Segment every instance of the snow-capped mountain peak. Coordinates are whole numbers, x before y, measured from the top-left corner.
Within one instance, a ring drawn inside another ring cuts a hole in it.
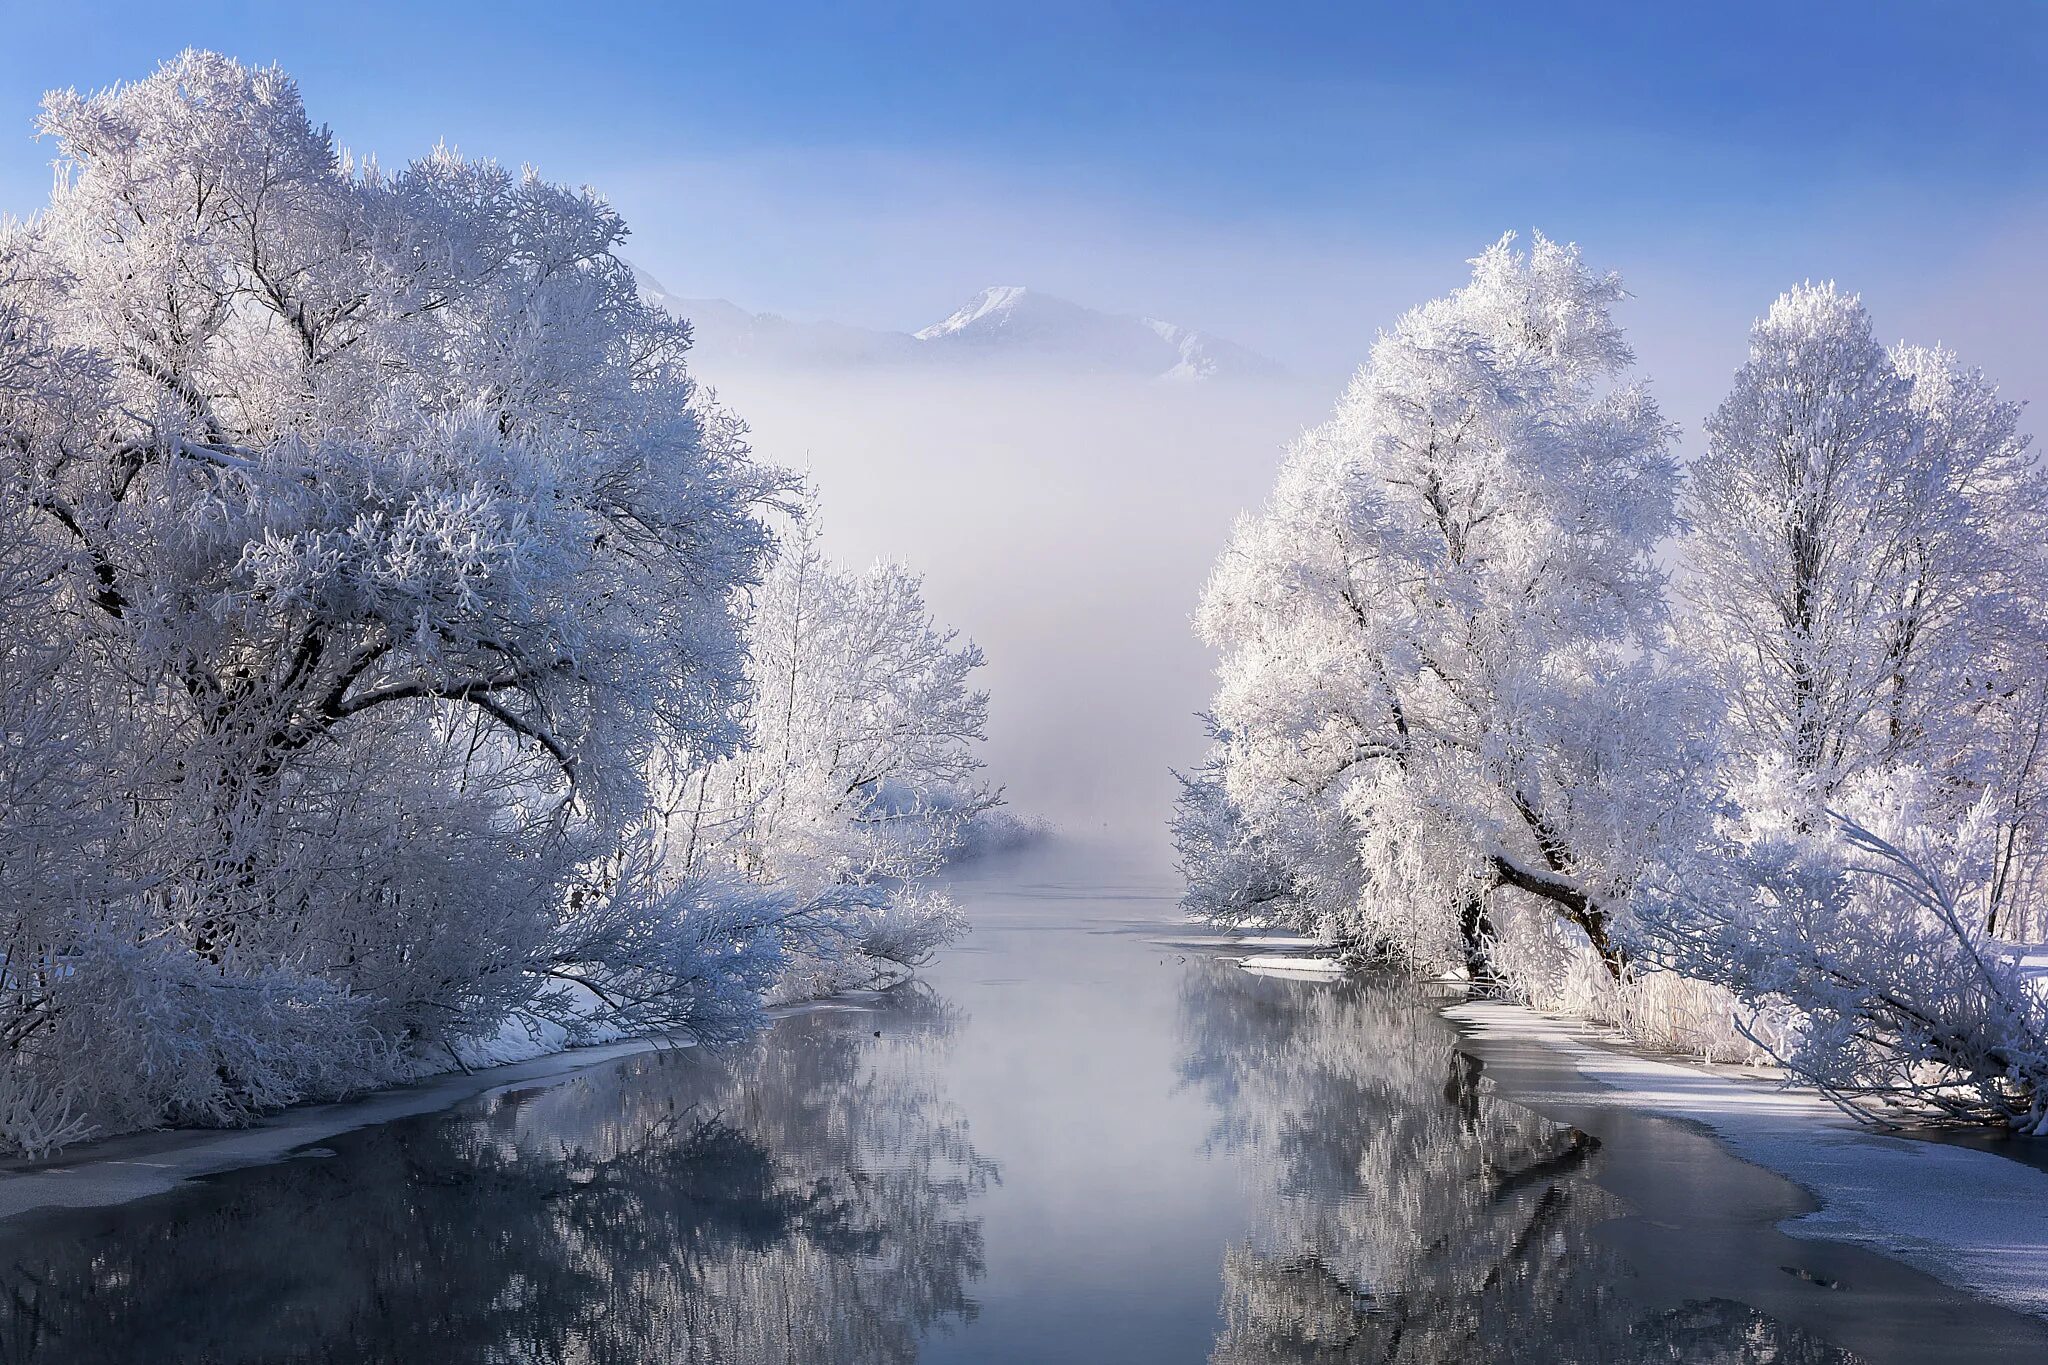
[[[1030,292],[1025,286],[992,286],[982,291],[977,297],[945,319],[913,333],[917,339],[928,341],[965,330],[992,318],[997,320],[997,325],[1018,312]]]
[[[1024,286],[993,286],[985,290],[944,320],[913,333],[918,340],[930,342],[952,337],[966,337],[979,341],[1005,339],[1015,342],[1068,335],[1091,328],[1108,316]]]
[[[1089,371],[1122,372],[1178,379],[1200,379],[1277,373],[1277,366],[1247,349],[1171,323],[1102,312],[1023,286],[995,286],[983,291],[947,318],[914,334],[918,341],[937,350],[1003,355]]]
[[[1256,353],[1209,335],[1166,322],[1103,312],[1022,285],[988,287],[944,319],[910,334],[825,323],[801,323],[771,314],[751,314],[724,300],[679,299],[636,268],[642,295],[648,302],[694,323],[699,362],[834,366],[936,362],[1010,363],[1040,369],[1197,381],[1278,374],[1280,367]]]

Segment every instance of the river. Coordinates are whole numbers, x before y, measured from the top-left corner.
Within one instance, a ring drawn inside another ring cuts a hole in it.
[[[334,1138],[278,1163],[225,1173],[113,1209],[31,1215],[0,1226],[0,1362],[143,1361],[752,1362],[1780,1362],[2048,1359],[2048,1325],[1979,1304],[1873,1252],[1784,1236],[1775,1224],[1812,1206],[1798,1190],[1677,1123],[1572,1104],[1569,1079],[1542,1049],[1466,1045],[1420,989],[1391,977],[1322,982],[1252,976],[1176,916],[1174,875],[1161,858],[1057,842],[974,865],[955,878],[975,932],[907,988],[793,1014],[738,1049],[651,1052]]]

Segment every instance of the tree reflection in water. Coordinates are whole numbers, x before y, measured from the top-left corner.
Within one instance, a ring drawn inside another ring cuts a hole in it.
[[[928,1332],[975,1316],[969,1288],[983,1273],[981,1222],[967,1208],[996,1175],[935,1083],[932,1060],[953,1026],[944,1004],[906,989],[881,1013],[827,1012],[792,1018],[731,1058],[659,1053],[457,1112],[367,1131],[337,1143],[340,1155],[245,1172],[103,1217],[88,1230],[54,1237],[31,1226],[10,1234],[0,1315],[0,1362],[321,1360],[613,1362],[910,1362]]]
[[[1220,963],[1190,972],[1182,1003],[1185,1081],[1201,1088],[1217,1111],[1211,1145],[1240,1157],[1257,1211],[1250,1240],[1224,1253],[1224,1329],[1211,1357],[1215,1365],[1290,1362],[1586,1361],[1848,1362],[1854,1357],[1740,1304],[1712,1301],[1647,1311],[1623,1292],[1632,1269],[1591,1233],[1622,1210],[1589,1176],[1599,1148],[1596,1140],[1499,1097],[1416,988],[1391,978],[1327,984],[1273,980]]]

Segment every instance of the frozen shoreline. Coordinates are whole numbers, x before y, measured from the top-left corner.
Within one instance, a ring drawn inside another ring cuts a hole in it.
[[[648,1036],[577,1047],[563,1047],[466,1071],[452,1070],[345,1100],[290,1108],[250,1126],[228,1129],[170,1128],[83,1142],[57,1158],[0,1163],[0,1222],[37,1212],[108,1207],[167,1193],[187,1180],[288,1159],[296,1150],[351,1131],[446,1110],[473,1099],[515,1089],[556,1084],[592,1067],[656,1050],[697,1046],[687,1038]],[[813,1010],[862,1008],[871,991],[848,994],[770,1009],[770,1021]]]
[[[1550,1095],[1515,1092],[1514,1098],[1539,1104],[1547,1098],[1600,1108],[1624,1109],[1698,1124],[1738,1158],[1782,1176],[1808,1193],[1820,1208],[1782,1221],[1780,1230],[1795,1237],[1840,1241],[1881,1252],[1965,1292],[2038,1318],[2048,1318],[2048,1173],[1989,1151],[1886,1134],[1856,1124],[1820,1095],[1631,1052],[1591,1026],[1547,1016],[1519,1005],[1466,1001],[1441,1012],[1476,1042],[1535,1043],[1563,1056],[1586,1083]]]

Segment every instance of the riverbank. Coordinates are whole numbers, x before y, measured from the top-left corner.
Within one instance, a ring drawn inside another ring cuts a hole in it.
[[[1818,1205],[1778,1224],[1791,1237],[1849,1243],[1888,1255],[1967,1293],[2048,1320],[2048,1172],[1991,1151],[1882,1132],[1856,1123],[1817,1093],[1778,1087],[1725,1068],[1655,1058],[1632,1050],[1591,1026],[1496,1002],[1465,1002],[1442,1012],[1481,1053],[1505,1045],[1539,1045],[1568,1064],[1512,1087],[1513,1098],[1541,1109],[1547,1104],[1627,1111],[1681,1121],[1704,1130],[1736,1157],[1790,1180]]]
[[[80,1142],[52,1159],[0,1161],[0,1222],[39,1210],[105,1208],[166,1193],[186,1181],[232,1170],[275,1163],[334,1136],[389,1122],[443,1111],[463,1102],[515,1090],[556,1085],[594,1066],[661,1049],[696,1046],[688,1037],[647,1036],[581,1047],[558,1047],[524,1058],[438,1073],[420,1081],[379,1090],[345,1100],[290,1108],[245,1127],[226,1129],[172,1128]],[[770,1009],[770,1019],[821,1009],[858,1008],[871,991]]]

